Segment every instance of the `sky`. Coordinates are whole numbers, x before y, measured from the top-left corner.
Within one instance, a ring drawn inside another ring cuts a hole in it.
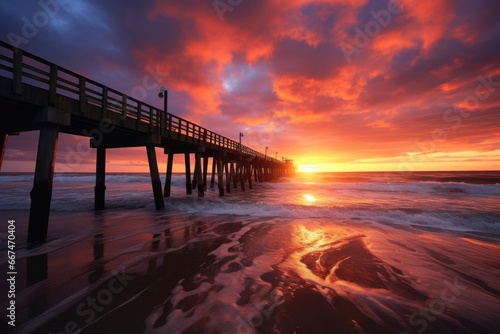
[[[229,0],[142,1],[54,0],[28,1],[0,0],[0,39],[161,109],[164,102],[157,97],[161,85],[169,90],[169,112],[236,140],[241,131],[243,144],[263,153],[267,146],[269,155],[293,159],[299,171],[415,171],[438,170],[498,170],[500,165],[500,2],[496,0],[403,0],[399,1],[339,0]],[[88,147],[89,138],[60,134],[55,172],[91,172],[95,170],[95,152]],[[9,137],[2,172],[33,171],[38,137],[36,131]],[[108,150],[107,172],[148,172],[145,148]],[[157,149],[160,168],[165,168],[166,156]],[[175,170],[182,171],[183,165],[176,160]]]

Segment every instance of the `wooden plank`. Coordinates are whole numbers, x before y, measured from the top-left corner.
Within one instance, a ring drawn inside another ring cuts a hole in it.
[[[87,80],[83,77],[80,77],[79,80],[79,95],[80,109],[80,113],[85,114],[86,97],[85,86],[85,80]]]
[[[102,117],[103,119],[108,117],[108,88],[109,87],[103,86],[102,97]]]
[[[22,93],[22,69],[23,63],[22,65],[23,51],[20,49],[14,48],[13,53],[14,51],[13,62],[13,78],[12,87],[13,93],[17,95],[21,95]]]
[[[58,70],[57,65],[52,64],[50,68],[49,90],[48,103],[51,106],[55,106],[57,90],[57,76]]]
[[[121,108],[122,106],[121,113],[121,119],[122,123],[124,123],[127,117],[127,97],[126,95],[122,95],[122,101]]]
[[[171,114],[167,114],[167,120],[166,129],[168,136],[168,138],[171,138],[172,130],[172,116]]]
[[[136,120],[136,130],[139,130],[140,128],[141,121],[142,109],[142,102],[138,101],[137,107]]]

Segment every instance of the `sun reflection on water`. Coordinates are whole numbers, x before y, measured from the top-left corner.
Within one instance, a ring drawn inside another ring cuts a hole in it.
[[[303,196],[305,200],[305,204],[311,204],[315,202],[316,202],[316,198],[313,195],[309,194],[304,194]]]
[[[309,246],[317,244],[319,242],[324,239],[324,231],[325,230],[316,228],[313,230],[311,230],[302,225],[298,227],[298,231],[297,240],[300,245],[305,245]]]

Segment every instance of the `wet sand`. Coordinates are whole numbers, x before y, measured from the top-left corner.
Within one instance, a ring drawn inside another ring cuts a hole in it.
[[[332,221],[325,219],[292,219],[227,216],[207,216],[119,210],[99,213],[53,213],[47,243],[28,249],[24,243],[27,228],[22,222],[27,220],[27,213],[5,212],[1,216],[16,217],[17,254],[16,333],[71,333],[79,329],[83,333],[398,333],[500,333],[500,237],[398,226],[375,221]],[[0,329],[4,333],[12,330],[4,317]],[[1,271],[7,272],[6,262],[2,258]],[[7,305],[2,298],[2,310]]]

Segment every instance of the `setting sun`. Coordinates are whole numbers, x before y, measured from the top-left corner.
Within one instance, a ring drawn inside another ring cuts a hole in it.
[[[304,194],[304,196],[303,196],[307,203],[312,203],[316,201],[316,199],[313,195],[309,194]]]
[[[299,165],[298,168],[298,172],[311,173],[316,172],[317,170],[317,166],[315,165]]]

